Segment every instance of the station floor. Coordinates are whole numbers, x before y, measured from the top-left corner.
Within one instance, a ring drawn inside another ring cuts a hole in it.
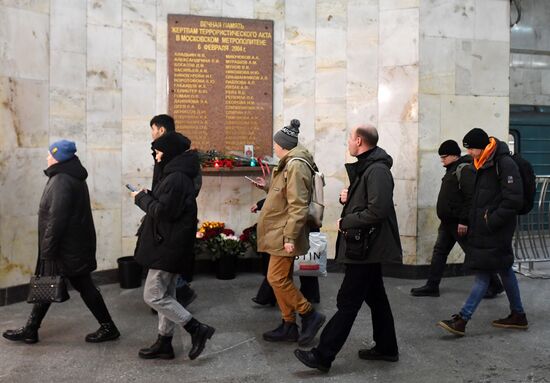
[[[170,361],[138,359],[138,349],[152,344],[156,337],[156,318],[142,302],[142,289],[123,290],[115,284],[101,286],[108,306],[122,334],[119,340],[98,344],[84,343],[84,335],[97,329],[97,323],[74,291],[70,300],[53,306],[40,329],[40,342],[33,345],[13,343],[0,337],[0,382],[12,383],[47,382],[183,382],[187,383],[210,382],[424,382],[550,382],[550,280],[518,276],[524,304],[530,324],[529,331],[492,328],[491,320],[508,315],[508,303],[504,294],[492,300],[484,300],[467,327],[467,337],[454,338],[435,325],[437,321],[457,312],[468,294],[474,277],[456,277],[443,280],[440,298],[416,298],[409,295],[410,288],[420,286],[424,281],[386,278],[385,283],[395,319],[401,359],[396,363],[359,360],[356,350],[372,345],[370,310],[365,305],[358,316],[349,338],[328,374],[306,368],[293,355],[296,344],[277,344],[263,341],[262,333],[278,326],[280,319],[277,308],[256,307],[250,300],[262,278],[260,274],[241,273],[232,281],[222,281],[208,275],[199,275],[192,284],[199,298],[188,307],[198,319],[216,327],[216,332],[200,357],[192,362],[187,356],[191,338],[183,331],[178,331],[174,342],[176,358]],[[335,311],[337,293],[343,274],[333,273],[321,280],[321,302],[316,308],[330,317]],[[15,328],[25,323],[30,307],[26,302],[0,307],[0,330]]]

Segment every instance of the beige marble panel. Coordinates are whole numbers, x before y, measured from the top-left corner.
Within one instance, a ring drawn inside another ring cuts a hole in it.
[[[136,178],[152,177],[152,171],[154,163],[151,153],[150,144],[152,139],[150,133],[149,121],[141,120],[123,120],[122,124],[123,128],[122,139],[123,143],[122,150],[122,174],[125,179],[129,177]]]
[[[122,237],[122,245],[121,256],[133,256],[135,250],[137,238],[137,237],[133,235],[129,237]]]
[[[420,33],[429,36],[438,36],[450,38],[473,39],[475,30],[475,0],[446,0],[444,1],[421,1],[420,8],[420,19],[422,23],[420,27]]]
[[[89,148],[107,148],[120,149],[122,144],[121,139],[121,134],[122,130],[121,123],[121,115],[122,111],[121,100],[121,89],[109,90],[96,89],[94,90],[88,90],[87,99],[87,116],[88,144]]]
[[[508,42],[510,41],[510,16],[510,2],[499,0],[475,0],[475,40],[486,40]]]
[[[432,151],[428,152],[423,152],[419,153],[419,164],[418,195],[418,208],[428,208],[436,206],[437,199],[441,184],[441,179],[445,173],[445,168],[442,166],[440,158],[437,151]]]
[[[53,50],[86,54],[86,24],[87,0],[51,0],[51,7],[50,32],[51,37],[50,48]]]
[[[118,268],[117,267],[116,259],[122,256],[121,214],[120,207],[119,209],[101,210],[94,210],[93,213],[94,222],[96,230],[97,242],[96,258],[98,267],[98,270],[106,270]]]
[[[433,95],[419,94],[419,125],[418,129],[419,133],[419,140],[418,142],[419,150],[424,151],[432,151],[437,149],[442,141],[446,140],[447,138],[441,136],[441,96]]]
[[[123,118],[136,118],[149,119],[156,114],[155,105],[155,91],[156,87],[155,78],[155,60],[127,59],[123,60],[123,77],[122,100],[122,114]]]
[[[381,66],[389,67],[407,65],[413,65],[418,64],[419,40],[419,10],[415,8],[403,9],[383,11],[380,12],[380,56],[379,58]]]
[[[420,63],[419,72],[420,76],[419,87],[419,92],[427,94],[455,94],[455,70],[456,66],[455,47],[455,40],[446,38],[423,36],[420,41]]]
[[[0,243],[2,243],[0,250],[0,288],[4,288],[17,285],[28,283],[30,277],[34,272],[38,251],[38,219],[37,215],[21,215],[9,216],[2,212],[2,220],[0,223]]]
[[[83,91],[86,89],[86,56],[85,54],[52,49],[50,52],[51,56],[50,61],[50,86],[54,88]]]
[[[400,236],[411,236],[413,237],[417,235],[417,184],[416,180],[401,180],[394,177],[395,186],[394,188],[393,199],[394,203],[399,227]]]
[[[88,0],[87,15],[87,21],[88,25],[105,26],[119,28],[122,24],[122,0]]]
[[[76,118],[81,119],[86,117],[86,91],[73,90],[62,88],[52,87],[50,90],[50,115],[53,116],[67,118]]]
[[[259,19],[278,20],[284,20],[285,10],[285,0],[254,0],[254,6],[255,18]]]
[[[403,264],[408,265],[416,265],[417,263],[416,247],[417,247],[417,236],[405,236],[401,234],[400,239],[402,248],[403,258]]]
[[[29,11],[21,9],[0,6],[0,39],[2,48],[0,51],[0,76],[10,76],[36,80],[48,80],[49,74],[48,65],[44,64],[49,62],[49,15]],[[29,52],[33,52],[32,59],[29,59]],[[21,20],[25,20],[24,24]]]
[[[41,148],[31,149],[21,148],[13,149],[5,153],[6,157],[2,156],[0,164],[1,173],[0,174],[0,188],[3,192],[3,197],[0,201],[0,209],[2,220],[6,217],[27,216],[37,214],[42,191],[47,181],[47,178],[42,171],[47,168],[47,163],[46,159],[47,155],[48,145],[45,145]]]
[[[49,111],[48,88],[48,83],[44,81],[29,80],[3,77],[0,77],[0,148],[4,149],[18,147],[46,147],[48,144],[48,115]]]
[[[465,95],[481,95],[508,96],[509,92],[509,66],[501,63],[509,63],[509,43],[505,42],[481,41],[456,40],[456,94]]]
[[[314,153],[314,157],[317,165],[326,176],[330,177],[341,172],[347,148],[346,119],[345,114],[340,114],[340,117],[325,121],[317,121],[316,127]],[[345,104],[342,104],[339,109],[343,112],[345,111]],[[322,103],[317,106],[323,107]]]
[[[132,2],[125,0],[123,3],[123,34],[122,38],[123,48],[123,58],[143,58],[154,59],[156,56],[156,6],[152,4],[141,4]]]
[[[386,151],[393,159],[392,173],[396,179],[407,180],[416,180],[418,168],[418,123],[414,122],[410,123],[396,123],[380,122],[378,127],[379,135],[379,140],[378,145]]]
[[[89,25],[87,36],[87,83],[88,87],[114,88],[120,88],[121,84],[122,38],[122,32],[121,28],[104,27],[92,25]]]
[[[3,6],[15,8],[18,8],[29,11],[42,13],[46,14],[50,14],[50,0],[0,0],[0,5]]]
[[[237,2],[233,0],[222,0],[222,13],[223,17],[238,18],[246,18],[250,19],[254,18],[254,6],[255,0],[241,0]]]
[[[440,221],[437,217],[435,210],[435,208],[418,208],[418,234],[417,249],[416,264],[421,265],[426,264],[430,264],[434,245],[437,238],[437,231]]]
[[[121,170],[121,150],[109,149],[93,149],[88,147],[87,157],[88,161],[88,174],[89,172],[88,184],[92,206],[93,210],[105,210],[120,209],[122,187]]]
[[[218,16],[222,14],[223,0],[190,0],[190,8],[191,14],[207,16]]]
[[[408,8],[418,8],[420,3],[420,0],[381,0],[383,1],[379,1],[380,5],[380,10],[390,10]]]
[[[379,91],[378,95],[379,111],[379,123],[386,122],[414,122],[418,121],[418,66],[412,66],[385,67],[381,69],[379,76]]]
[[[462,96],[442,96],[441,109],[441,135],[442,139],[453,139],[461,145],[462,139],[467,132],[475,127],[483,128],[489,135],[493,135],[500,139],[507,140],[508,135],[509,117],[509,104],[508,97],[484,97]]]

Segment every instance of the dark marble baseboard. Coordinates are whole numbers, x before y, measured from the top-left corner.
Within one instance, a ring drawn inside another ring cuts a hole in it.
[[[429,271],[429,265],[423,265],[419,266],[411,265],[383,265],[383,276],[408,279],[426,279]],[[0,288],[0,306],[25,301],[28,294],[28,284],[4,288]],[[109,270],[99,271],[92,274],[94,280],[98,285],[109,284],[118,282],[118,269],[111,269]],[[261,272],[261,258],[245,258],[238,260],[238,272]],[[198,259],[195,263],[195,273],[200,274],[209,274],[214,273],[214,266],[212,260]],[[449,264],[445,270],[444,277],[458,276],[462,276],[470,274],[464,269],[462,264]],[[330,272],[343,272],[343,266],[334,260],[328,260],[327,269]]]

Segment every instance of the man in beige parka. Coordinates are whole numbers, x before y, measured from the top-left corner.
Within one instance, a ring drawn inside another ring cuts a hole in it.
[[[267,341],[298,341],[300,347],[309,344],[322,326],[326,318],[323,314],[317,313],[294,284],[292,277],[294,257],[304,254],[309,250],[309,229],[307,220],[313,174],[306,161],[314,168],[316,168],[313,158],[306,148],[298,144],[298,138],[300,121],[292,120],[290,125],[277,132],[274,137],[274,152],[280,160],[273,172],[271,180],[268,184],[262,180],[258,186],[268,191],[258,222],[258,251],[269,253],[270,257],[267,278],[274,291],[283,319],[282,324],[274,330],[264,333],[263,338]],[[296,311],[302,318],[302,329],[300,333],[296,322]]]

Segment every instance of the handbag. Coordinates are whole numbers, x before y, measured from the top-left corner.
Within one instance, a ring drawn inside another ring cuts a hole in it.
[[[357,228],[351,228],[344,231],[344,236],[346,243],[346,257],[352,260],[363,261],[367,259],[373,240],[378,231],[376,226],[371,226],[367,229]]]
[[[67,288],[65,278],[57,273],[55,262],[51,261],[41,261],[37,275],[32,276],[29,283],[29,293],[27,299],[27,303],[58,303],[66,301],[70,298]],[[44,275],[44,270],[47,262],[49,264],[52,275]]]

